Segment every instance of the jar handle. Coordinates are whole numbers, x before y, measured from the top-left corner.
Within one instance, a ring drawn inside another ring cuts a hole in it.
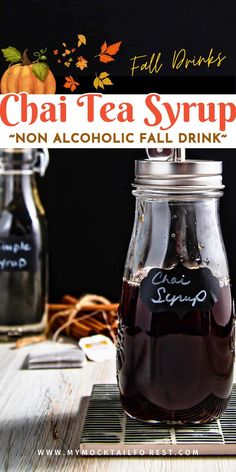
[[[36,149],[35,156],[38,162],[34,168],[34,171],[39,173],[41,175],[39,176],[44,176],[45,172],[49,162],[49,153],[47,148],[44,148],[40,149]]]

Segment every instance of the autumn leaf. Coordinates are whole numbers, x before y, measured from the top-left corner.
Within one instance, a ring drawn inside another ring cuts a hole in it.
[[[103,79],[109,76],[109,73],[105,72],[101,72],[103,73],[100,73],[99,77],[101,78],[99,79]]]
[[[99,79],[99,77],[96,77],[94,81],[94,86],[97,90],[100,86],[100,88],[104,89],[104,85],[102,80]]]
[[[106,72],[101,72],[100,75],[95,78],[93,84],[96,89],[100,88],[104,89],[104,85],[114,85],[108,76],[110,75]]]
[[[103,80],[103,84],[106,85],[113,85],[112,80],[111,82],[110,78],[106,78]]]
[[[97,89],[98,89],[99,85],[99,79],[100,78],[96,77],[93,82],[94,87]]]
[[[107,49],[107,45],[106,40],[101,47],[101,53],[104,53]]]
[[[58,55],[58,49],[55,49],[53,52],[54,55]]]
[[[121,43],[121,41],[118,42],[113,44],[108,47],[107,46],[106,54],[113,55],[117,54],[117,53],[119,50]]]
[[[88,62],[83,56],[79,56],[81,57],[78,57],[78,62],[76,63],[76,67],[80,68],[80,70],[84,70],[83,69],[88,67]]]
[[[104,63],[108,63],[109,62],[114,61],[114,58],[108,55],[104,54],[100,54],[100,61]]]
[[[71,63],[68,61],[67,61],[63,64],[67,67],[70,67]]]
[[[74,80],[74,79],[71,75],[67,77],[65,77],[66,81],[64,85],[64,87],[71,90],[71,92],[74,92],[79,84],[79,83]]]
[[[68,49],[65,49],[64,53],[62,55],[64,58],[67,54],[68,55],[72,52]]]
[[[79,48],[82,44],[86,45],[86,37],[82,34],[78,34],[78,40],[79,40],[77,45]]]
[[[119,50],[122,40],[109,46],[107,45],[106,40],[102,45],[101,47],[101,51],[99,55],[94,57],[99,57],[101,62],[107,63],[115,60],[112,56],[116,55]]]

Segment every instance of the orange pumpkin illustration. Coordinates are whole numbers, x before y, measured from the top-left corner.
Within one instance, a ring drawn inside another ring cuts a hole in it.
[[[20,63],[10,65],[1,78],[0,87],[1,94],[12,93],[27,92],[31,94],[54,94],[56,90],[56,81],[53,74],[50,70],[48,64],[36,61],[32,63],[29,59],[27,53],[28,50],[25,50]],[[44,60],[45,56],[41,54],[40,59]],[[11,59],[6,59],[10,62]]]

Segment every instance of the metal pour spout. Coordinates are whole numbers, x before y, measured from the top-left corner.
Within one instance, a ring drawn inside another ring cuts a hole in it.
[[[157,161],[169,161],[180,162],[185,160],[185,149],[175,148],[164,148],[166,149],[160,148],[147,148],[146,151],[149,159]]]

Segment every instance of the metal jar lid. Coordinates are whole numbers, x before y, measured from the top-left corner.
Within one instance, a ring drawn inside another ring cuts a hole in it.
[[[175,161],[163,161],[150,158],[149,159],[141,160],[135,162],[135,177],[134,186],[151,187],[157,190],[189,191],[220,190],[224,188],[222,181],[222,161],[216,161],[191,160]]]

